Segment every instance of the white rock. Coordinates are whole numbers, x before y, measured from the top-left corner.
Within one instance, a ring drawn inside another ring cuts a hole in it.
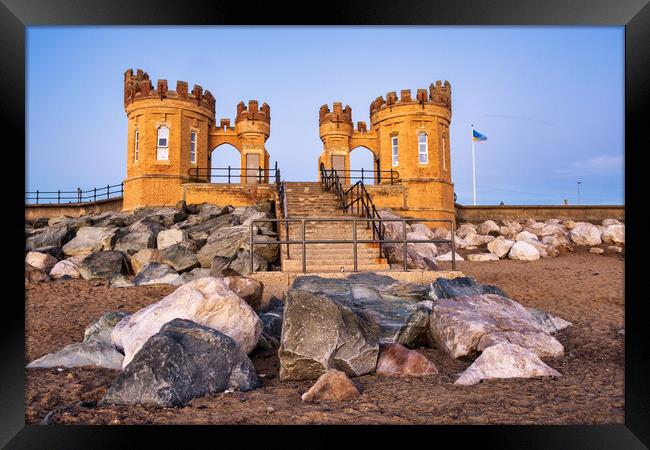
[[[534,246],[529,243],[525,241],[517,241],[511,248],[508,255],[510,259],[528,261],[532,261],[540,259],[540,254],[538,250]]]
[[[573,248],[571,244],[565,236],[556,235],[554,236],[544,236],[542,239],[542,243],[546,244],[549,247],[558,250],[573,252]]]
[[[529,232],[529,233],[533,234],[537,237],[541,236],[541,232],[543,228],[547,226],[544,222],[536,222],[532,224],[525,227],[524,230]]]
[[[433,261],[437,255],[437,246],[433,243],[419,242],[421,243],[408,243],[406,248],[412,248],[418,254],[423,257],[427,257]],[[407,239],[412,240],[427,240],[432,239],[431,233],[428,235],[424,233],[415,231],[407,233]]]
[[[603,254],[605,251],[602,249],[597,247],[594,247],[590,248],[589,252],[595,254]]]
[[[561,377],[560,373],[546,364],[533,352],[518,345],[507,343],[499,343],[485,349],[469,368],[456,380],[455,384],[464,385],[473,385],[485,379],[506,378],[528,378],[544,376]]]
[[[541,258],[555,257],[560,253],[556,248],[543,243],[537,240],[532,239],[523,241],[533,246],[537,249],[539,253]]]
[[[505,226],[513,230],[518,233],[518,232],[522,231],[523,228],[521,224],[517,221],[513,220],[503,220],[502,222],[504,226]]]
[[[172,228],[167,230],[160,231],[157,236],[157,249],[162,250],[187,239],[187,231],[179,229]]]
[[[557,236],[555,235],[564,236],[565,232],[564,227],[558,224],[548,224],[541,228],[541,229],[538,235],[542,237],[547,236]]]
[[[436,258],[436,261],[451,261],[452,259],[452,253],[451,251],[449,252],[444,254]],[[460,254],[456,253],[455,252],[455,257],[456,261],[464,261],[464,259]]]
[[[609,243],[621,245],[625,243],[625,226],[620,224],[614,224],[607,226],[602,234],[602,242]]]
[[[488,243],[487,247],[490,252],[499,258],[503,258],[506,257],[511,248],[514,244],[513,240],[506,239],[499,237],[494,240]]]
[[[562,222],[558,219],[548,219],[544,222],[548,225],[556,224],[560,224]]]
[[[422,223],[416,223],[411,225],[411,228],[412,232],[417,233],[423,234],[423,235],[427,236],[427,239],[434,239],[436,238],[434,232],[425,225]]]
[[[534,234],[528,231],[522,231],[516,235],[515,238],[516,241],[518,241],[537,240],[537,236]]]
[[[492,261],[499,260],[499,257],[494,254],[490,253],[479,253],[477,254],[469,254],[467,257],[468,260],[473,262],[477,262]]]
[[[569,233],[569,237],[575,244],[583,246],[595,246],[601,244],[601,234],[597,226],[586,222],[578,222],[575,226]]]
[[[262,330],[262,323],[255,311],[243,300],[228,288],[224,280],[211,277],[205,277],[185,284],[160,301],[142,309],[119,322],[112,331],[111,336],[114,345],[124,350],[124,357],[123,367],[127,365],[148,338],[158,332],[164,324],[176,318],[187,319],[201,325],[216,329],[234,339],[246,353],[250,353],[256,346]]]
[[[83,227],[77,231],[76,236],[62,247],[63,253],[67,256],[86,256],[98,251],[107,250],[111,250],[111,243],[118,228],[100,227]]]
[[[499,232],[499,226],[494,221],[490,220],[487,220],[477,227],[477,233],[482,235],[486,235],[492,232],[497,233]]]
[[[607,251],[614,253],[622,253],[622,247],[618,246],[608,246],[607,249]]]
[[[71,278],[80,278],[80,274],[78,269],[80,262],[86,257],[82,255],[68,258],[60,261],[56,263],[50,271],[49,274],[52,279],[58,279],[68,275]]]
[[[607,227],[613,225],[622,225],[622,224],[619,220],[611,218],[606,218],[608,219],[604,219],[601,223],[602,226]]]
[[[494,240],[495,238],[494,236],[488,235],[472,234],[467,235],[464,239],[466,246],[465,248],[470,247],[479,247],[488,243]]]
[[[51,255],[44,253],[31,251],[26,254],[25,262],[33,266],[46,273],[49,273],[51,270],[57,263],[57,259]]]
[[[514,239],[517,234],[519,230],[506,226],[502,226],[499,228],[499,232],[504,238],[509,239]]]
[[[472,224],[467,223],[463,223],[456,231],[456,235],[463,239],[464,239],[469,235],[476,234],[476,226]]]

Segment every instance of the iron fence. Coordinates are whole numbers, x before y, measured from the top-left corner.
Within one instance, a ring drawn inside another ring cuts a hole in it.
[[[188,170],[188,173],[197,183],[206,178],[210,183],[214,179],[223,180],[228,184],[241,183],[243,178],[249,180],[255,178],[259,184],[270,178],[272,172],[275,179],[276,185],[280,177],[280,172],[276,161],[274,169],[268,168],[264,169],[260,167],[256,168],[236,167],[231,166],[223,167],[193,167]],[[232,181],[238,179],[240,181]]]
[[[379,183],[385,182],[385,184],[400,184],[399,172],[394,170],[382,170],[378,171],[374,170],[366,170],[362,168],[357,170],[327,169],[325,170],[332,170],[336,172],[340,180],[346,183],[350,183],[354,181],[360,181],[364,182],[368,180]]]
[[[64,191],[60,190],[54,191],[26,191],[25,196],[25,204],[78,204],[98,201],[113,198],[118,198],[123,197],[124,189],[123,183],[114,185],[107,185],[106,187],[94,188],[86,190],[79,188],[74,191]]]
[[[300,244],[302,249],[302,265],[303,273],[307,273],[307,256],[306,245],[311,244],[353,244],[353,271],[358,273],[358,244],[379,244],[380,248],[385,244],[403,244],[403,271],[408,273],[408,263],[407,244],[416,243],[445,243],[451,245],[451,255],[452,270],[456,270],[456,257],[455,243],[453,238],[455,234],[454,223],[451,219],[421,218],[414,219],[408,218],[359,218],[355,217],[331,218],[305,217],[307,218],[259,219],[251,221],[249,238],[250,250],[250,273],[254,273],[254,265],[253,254],[255,245],[275,243],[281,246],[287,244],[287,252],[290,244]],[[353,222],[352,239],[306,239],[306,222]],[[301,222],[301,239],[290,239],[288,232],[286,240],[282,240],[279,232],[277,241],[258,241],[254,239],[253,227],[255,223],[276,223],[279,230],[280,223],[284,223],[287,231],[289,222]],[[387,239],[383,236],[379,238],[374,236],[370,239],[357,239],[357,222],[358,223],[379,222],[382,227],[384,222],[402,222],[402,239]],[[407,237],[406,225],[412,223],[420,223],[423,222],[449,223],[450,227],[450,239],[411,239]]]

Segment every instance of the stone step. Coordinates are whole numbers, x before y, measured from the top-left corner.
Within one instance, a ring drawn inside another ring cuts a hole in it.
[[[340,272],[342,266],[345,272],[353,272],[354,268],[353,264],[331,265],[315,264],[311,264],[308,262],[306,269],[309,272]],[[386,271],[390,270],[390,266],[387,264],[357,264],[357,271]],[[297,262],[294,265],[292,261],[290,264],[286,264],[282,267],[284,272],[303,272],[302,262]]]

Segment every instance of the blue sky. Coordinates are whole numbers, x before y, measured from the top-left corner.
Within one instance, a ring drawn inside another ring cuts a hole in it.
[[[322,104],[340,101],[351,106],[354,121],[369,121],[368,112],[370,101],[393,90],[425,88],[437,79],[450,81],[452,88],[451,158],[452,176],[459,203],[472,204],[471,123],[489,139],[476,145],[478,204],[546,204],[577,203],[577,184],[579,180],[582,204],[624,204],[624,27],[29,27],[27,34],[27,106],[26,188],[30,190],[83,189],[120,182],[125,177],[127,124],[123,106],[123,72],[129,68],[146,70],[153,80],[167,79],[171,89],[177,79],[198,84],[215,94],[218,118],[234,118],[237,102],[254,98],[271,106],[271,136],[267,142],[272,161],[278,161],[285,180],[316,180],[317,159],[323,147],[318,135],[318,109]],[[220,147],[213,153],[214,165],[239,165],[237,150]],[[352,152],[352,168],[372,168],[370,153],[362,149]]]

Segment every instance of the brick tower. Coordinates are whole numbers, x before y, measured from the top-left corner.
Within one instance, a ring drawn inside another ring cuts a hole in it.
[[[404,214],[413,217],[430,217],[454,220],[455,214],[451,173],[449,130],[451,115],[451,88],[449,82],[438,81],[427,89],[418,89],[414,99],[410,90],[402,90],[399,97],[394,91],[387,94],[386,99],[379,97],[370,104],[370,118],[371,128],[367,129],[366,122],[358,122],[357,128],[353,129],[350,107],[342,108],[341,103],[335,103],[332,112],[326,104],[320,108],[319,121],[319,131],[324,148],[319,160],[328,168],[349,170],[349,154],[352,149],[362,145],[373,153],[375,161],[375,173],[392,169],[398,172],[401,183],[406,191],[406,203]],[[380,180],[375,174],[375,182],[383,185],[390,182],[388,174],[383,174]],[[381,208],[381,198],[374,202]]]

